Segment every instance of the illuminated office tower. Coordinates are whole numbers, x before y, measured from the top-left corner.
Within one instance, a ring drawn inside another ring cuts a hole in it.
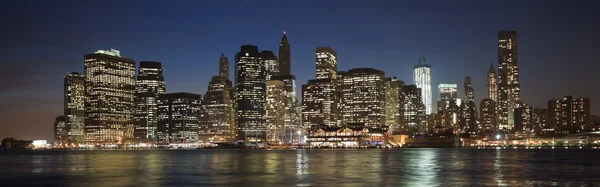
[[[166,93],[166,88],[164,80],[162,66],[160,62],[155,62],[141,61],[138,70],[137,80],[136,83],[137,87],[134,99],[135,106],[134,117],[134,126],[135,124],[134,137],[137,139],[147,140],[154,143],[156,140],[157,118],[158,106],[157,102],[159,95]]]
[[[540,135],[543,130],[547,127],[547,121],[548,111],[549,110],[540,108],[536,108],[533,110],[532,119],[532,129],[536,135]]]
[[[498,92],[499,92],[497,102],[498,106],[499,128],[511,130],[514,124],[514,110],[520,101],[520,89],[518,65],[518,49],[517,30],[510,30],[508,31],[498,31],[498,38]]]
[[[280,143],[284,142],[283,137],[285,128],[284,127],[284,120],[285,106],[286,92],[284,89],[284,82],[280,80],[270,80],[266,82],[267,89],[266,94],[266,122],[268,131],[267,132],[267,142]]]
[[[63,117],[62,115],[55,118],[54,127],[54,145],[60,147],[68,146],[71,144],[69,140],[69,136],[68,134],[69,128],[67,124],[67,120],[64,115]]]
[[[266,138],[265,108],[266,100],[266,75],[264,63],[260,54],[257,46],[249,45],[242,45],[240,52],[236,53],[235,74],[234,111],[234,122],[237,127],[238,133],[237,132],[238,139],[247,142],[264,142]]]
[[[457,94],[457,84],[439,84],[438,89],[439,93],[439,97],[437,105],[438,107],[438,113],[453,109],[458,107]]]
[[[202,141],[223,142],[227,142],[233,140],[235,132],[233,113],[232,92],[232,84],[227,77],[221,76],[213,76],[208,86],[203,103],[206,113],[206,117],[202,123],[199,132]]]
[[[74,72],[72,73],[68,73],[64,78],[64,116],[66,119],[66,125],[68,128],[68,135],[69,143],[75,146],[85,143],[84,129],[85,113],[85,79],[84,75]]]
[[[284,82],[284,111],[283,115],[284,129],[284,133],[282,137],[284,143],[291,143],[298,140],[297,131],[300,130],[301,124],[301,118],[300,120],[301,112],[301,105],[296,97],[296,84],[294,75],[280,75],[271,77],[272,80],[278,80]]]
[[[493,64],[490,64],[490,69],[488,70],[487,77],[487,85],[486,83],[487,91],[487,98],[492,100],[496,102],[498,97],[497,98],[498,93],[497,76],[496,72],[493,66]]]
[[[355,69],[351,69],[343,74],[341,82],[341,90],[342,102],[344,106],[341,111],[343,123],[364,123],[370,127],[379,127],[385,125],[386,120],[385,111],[385,91],[384,87],[385,81],[385,73],[382,71],[370,68],[357,68]]]
[[[570,133],[576,133],[580,132],[584,129],[586,125],[590,123],[590,99],[582,97],[578,98],[574,98],[571,96],[566,96],[562,98],[553,99],[548,102],[548,117],[546,120],[548,126],[556,129],[563,132],[567,131]]]
[[[219,60],[219,76],[227,78],[228,81],[229,79],[229,62],[227,57],[222,53],[221,52],[221,56]]]
[[[266,75],[266,80],[272,80],[271,76],[275,76],[279,75],[279,64],[278,59],[273,52],[273,51],[266,50],[261,52],[262,59],[264,63]]]
[[[302,128],[306,129],[311,127],[313,125],[317,125],[321,124],[330,125],[334,126],[337,125],[337,108],[335,100],[336,88],[333,79],[314,79],[308,81],[308,83],[302,86]]]
[[[481,128],[480,132],[482,132],[489,133],[497,131],[497,127],[496,104],[492,99],[486,98],[488,99],[483,99],[480,103],[480,124]]]
[[[422,102],[421,91],[416,85],[406,85],[403,87],[404,103],[403,109],[404,115],[404,122],[399,130],[402,131],[407,132],[411,134],[415,134],[424,133],[425,127],[422,127],[421,124],[425,115],[425,107]]]
[[[169,93],[160,95],[158,101],[158,122],[157,135],[159,144],[198,144],[198,130],[202,109],[202,98],[200,94],[196,94],[180,92],[178,93]]]
[[[417,87],[421,89],[422,98],[421,99],[426,109],[424,114],[430,114],[433,112],[432,109],[432,102],[431,79],[431,65],[427,64],[426,63],[425,59],[420,59],[418,64],[414,66],[414,83]]]
[[[316,50],[316,78],[319,79],[336,79],[337,65],[337,54],[334,50],[329,47],[317,47]]]
[[[473,87],[472,89],[471,77],[465,77],[464,82],[464,101],[462,101],[459,121],[459,127],[462,132],[477,132],[479,127],[477,125],[476,121],[477,117],[477,113],[475,101],[475,95]]]
[[[88,54],[84,56],[85,72],[85,93],[86,97],[85,108],[85,139],[88,144],[110,144],[119,143],[124,139],[133,138],[133,133],[134,127],[133,123],[134,97],[136,86],[135,70],[136,64],[134,60],[121,57],[119,51],[112,49],[110,50],[99,50],[92,54]]]
[[[533,115],[533,109],[530,105],[524,104],[520,104],[515,110],[515,123],[514,127],[512,131],[518,133],[531,132],[533,129],[532,125]]]
[[[279,46],[279,74],[282,75],[292,75],[291,70],[291,52],[290,45],[288,42],[287,35],[286,37],[286,33],[284,30],[280,45]]]
[[[391,78],[386,78],[385,87],[385,105],[386,125],[389,125],[391,129],[397,129],[403,121],[403,114],[402,110],[403,98],[403,93],[402,89],[404,85],[403,81],[399,80],[395,77]]]

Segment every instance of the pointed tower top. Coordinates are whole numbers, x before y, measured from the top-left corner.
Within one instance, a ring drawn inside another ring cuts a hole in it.
[[[493,67],[493,63],[494,62],[490,63],[490,67],[488,71],[489,72],[495,72],[494,65]]]

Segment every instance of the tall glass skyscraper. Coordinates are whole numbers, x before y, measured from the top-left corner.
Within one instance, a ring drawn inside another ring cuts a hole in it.
[[[378,127],[386,125],[385,106],[385,73],[380,70],[369,68],[358,68],[354,69],[351,69],[343,74],[340,87],[341,92],[343,107],[341,110],[343,123],[364,123],[370,127]]]
[[[202,96],[198,94],[179,92],[181,93],[169,93],[160,95],[158,101],[158,119],[157,138],[159,144],[198,144],[198,128],[202,111]]]
[[[136,62],[131,59],[121,57],[119,51],[112,49],[110,50],[100,50],[93,54],[88,54],[84,56],[85,74],[85,93],[86,97],[85,108],[85,139],[88,144],[112,144],[121,142],[124,139],[133,138],[134,125],[133,124],[134,96],[136,88],[136,82],[135,71]]]
[[[165,94],[166,90],[161,63],[159,62],[153,62],[141,61],[139,66],[136,87],[137,87],[134,100],[135,105],[134,120],[135,129],[134,136],[137,139],[145,139],[154,142],[156,141],[157,113],[158,108],[157,103],[158,98],[161,94]]]
[[[76,146],[79,144],[84,144],[84,137],[85,103],[85,76],[78,73],[74,72],[72,73],[68,73],[64,78],[64,116],[66,119],[66,123],[68,134],[69,144]]]
[[[426,65],[425,59],[420,59],[418,64],[414,66],[414,83],[417,87],[421,89],[421,96],[422,102],[425,106],[425,113],[427,114],[431,114],[432,112],[432,102],[431,79],[431,65],[427,64]]]
[[[266,99],[266,72],[263,60],[257,46],[249,45],[242,45],[240,52],[236,53],[235,72],[235,103],[234,107],[235,123],[238,129],[238,139],[247,142],[264,142],[266,138],[265,107]]]
[[[316,50],[316,78],[319,79],[336,79],[337,67],[337,54],[334,50],[329,47],[317,47]]]
[[[498,107],[498,116],[499,118],[498,123],[500,129],[504,129],[511,130],[514,125],[514,110],[520,101],[520,89],[518,65],[518,51],[517,30],[509,30],[507,31],[498,31],[498,38],[498,92],[499,92],[497,101]]]

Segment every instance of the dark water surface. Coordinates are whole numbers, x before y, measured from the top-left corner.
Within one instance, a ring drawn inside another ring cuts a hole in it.
[[[600,186],[600,150],[586,149],[548,149],[544,150],[510,149],[499,150],[493,149],[396,149],[392,150],[134,150],[92,151],[0,151],[0,187],[15,186],[420,186]]]

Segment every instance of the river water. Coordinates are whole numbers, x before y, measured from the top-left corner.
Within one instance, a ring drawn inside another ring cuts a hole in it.
[[[419,186],[600,186],[600,149],[543,149],[539,150],[521,149],[425,149],[360,150],[321,150],[125,150],[79,151],[52,150],[44,151],[0,151],[0,187],[19,186],[190,186]]]

